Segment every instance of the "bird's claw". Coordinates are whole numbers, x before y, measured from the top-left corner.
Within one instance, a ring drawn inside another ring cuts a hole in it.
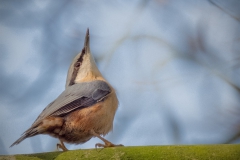
[[[62,151],[68,151],[68,149],[63,145],[58,143],[57,146],[57,150],[62,149]]]
[[[95,148],[103,148],[116,147],[122,147],[125,145],[120,144],[116,145],[111,143],[100,144],[102,143],[96,143],[95,146]]]

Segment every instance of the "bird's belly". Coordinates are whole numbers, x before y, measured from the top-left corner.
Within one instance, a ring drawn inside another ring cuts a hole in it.
[[[117,108],[117,103],[116,101],[116,105],[111,97],[111,99],[107,99],[92,106],[78,110],[77,110],[66,115],[64,118],[65,121],[60,132],[59,133],[58,138],[59,138],[64,141],[70,143],[74,143],[76,144],[83,143],[89,140],[94,136],[90,134],[91,129],[92,130],[93,130],[98,134],[102,135],[106,135],[108,132],[112,130],[114,116]]]

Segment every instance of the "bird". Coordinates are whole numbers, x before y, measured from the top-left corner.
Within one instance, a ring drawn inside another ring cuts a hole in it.
[[[27,138],[42,134],[46,134],[59,139],[60,143],[57,144],[57,148],[67,152],[67,149],[64,143],[77,144],[81,144],[89,141],[92,137],[96,137],[102,140],[104,144],[96,142],[95,147],[101,147],[105,148],[110,147],[115,147],[124,146],[121,144],[116,145],[102,137],[113,130],[113,122],[118,106],[118,99],[114,89],[102,75],[97,66],[90,50],[90,40],[89,27],[86,33],[84,45],[82,50],[73,60],[68,71],[65,89],[60,95],[43,110],[31,126],[31,127],[24,132],[21,137],[14,142],[10,147],[18,144]]]

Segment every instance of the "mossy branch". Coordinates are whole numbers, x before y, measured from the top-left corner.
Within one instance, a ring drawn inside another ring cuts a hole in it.
[[[0,160],[1,159],[32,160],[48,159],[48,160],[52,159],[59,160],[72,160],[99,159],[103,160],[112,159],[125,159],[132,160],[147,159],[156,160],[154,159],[177,160],[181,159],[184,160],[219,160],[223,159],[234,160],[240,160],[240,144],[223,144],[221,145],[183,145],[161,146],[147,146],[125,147],[110,148],[100,149],[91,149],[75,150],[64,152],[53,152],[33,154],[21,155],[4,156],[0,156]]]

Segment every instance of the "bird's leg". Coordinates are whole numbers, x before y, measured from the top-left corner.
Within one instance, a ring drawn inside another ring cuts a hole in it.
[[[68,150],[64,144],[62,140],[60,140],[60,144],[58,143],[57,145],[57,149],[61,148],[63,151],[68,151]]]
[[[96,149],[98,147],[108,148],[109,147],[120,147],[124,145],[120,144],[116,145],[105,139],[95,132],[96,131],[91,130],[91,134],[96,137],[97,137],[102,140],[105,144],[97,143],[95,145]]]

